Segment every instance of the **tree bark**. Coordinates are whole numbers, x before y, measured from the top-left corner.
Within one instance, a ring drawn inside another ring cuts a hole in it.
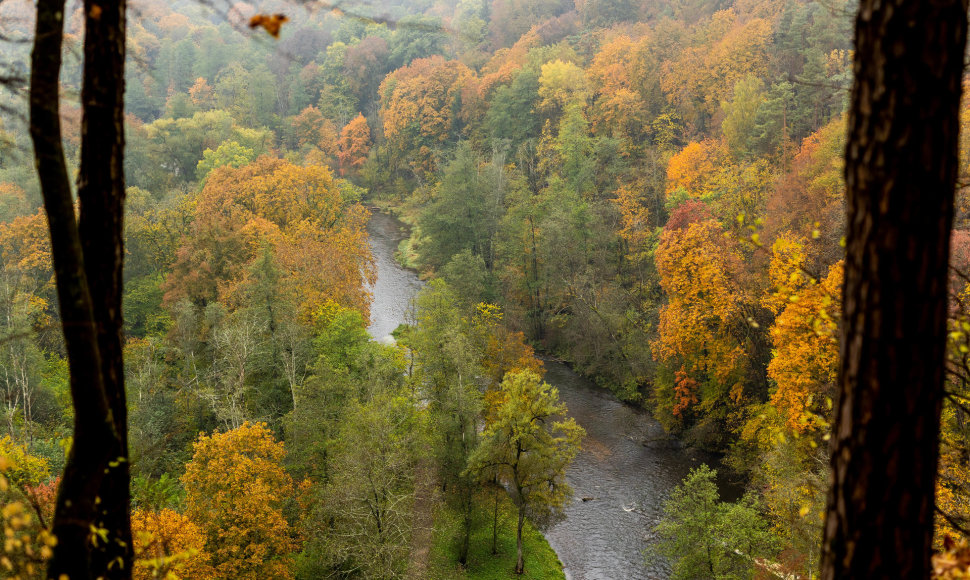
[[[126,390],[124,382],[122,298],[123,290],[125,181],[124,176],[124,89],[126,1],[85,0],[85,63],[82,90],[81,160],[78,189],[80,204],[79,230],[95,319],[104,387],[116,436],[108,444],[111,461],[100,490],[102,514],[100,526],[108,530],[109,543],[94,551],[93,570],[110,579],[130,578],[133,555],[130,526],[130,476],[128,458]]]
[[[122,169],[123,130],[124,1],[85,5],[86,21],[84,83],[82,90],[82,161],[79,180],[80,226],[76,216],[61,140],[59,112],[59,80],[63,34],[64,0],[38,0],[30,89],[31,132],[51,238],[52,256],[70,373],[71,394],[74,407],[74,438],[58,493],[53,526],[58,542],[47,570],[48,577],[127,579],[131,577],[131,544],[126,433],[126,412],[121,355],[121,271],[124,179]]]
[[[935,480],[938,456],[939,418],[943,394],[949,243],[957,169],[958,121],[967,26],[965,1],[914,2],[901,0],[861,0],[856,24],[855,81],[851,97],[845,171],[848,209],[840,386],[832,443],[832,473],[825,526],[822,578],[925,578],[929,575],[933,528]]]
[[[515,570],[516,574],[520,574],[524,573],[523,543],[522,538],[522,534],[524,522],[524,506],[520,506],[518,510],[517,537],[517,561]]]

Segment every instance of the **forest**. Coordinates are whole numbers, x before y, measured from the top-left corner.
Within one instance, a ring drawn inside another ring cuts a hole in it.
[[[381,4],[130,0],[123,35],[123,261],[120,277],[120,399],[127,422],[120,459],[130,487],[130,535],[115,542],[113,523],[92,518],[85,550],[118,555],[109,577],[142,579],[563,578],[563,565],[543,536],[578,501],[567,478],[586,434],[543,373],[561,362],[661,425],[666,439],[709,458],[666,494],[642,527],[645,563],[657,562],[669,578],[820,578],[839,392],[848,222],[845,172],[857,2],[844,0],[389,0]],[[0,518],[4,527],[3,578],[55,578],[62,487],[81,438],[72,349],[44,170],[38,179],[37,126],[28,116],[28,80],[41,8],[26,0],[0,0]],[[970,103],[959,105],[959,162],[949,258],[945,395],[941,399],[933,542],[935,577],[955,578],[970,565],[970,311]],[[71,1],[63,6],[63,62],[50,81],[71,197],[84,237],[90,191],[87,152],[105,146],[87,136],[88,29],[103,16],[99,3]],[[367,334],[377,268],[366,225],[375,212],[391,213],[407,227],[395,257],[425,281],[403,323],[388,338]],[[742,490],[722,501],[724,476]]]

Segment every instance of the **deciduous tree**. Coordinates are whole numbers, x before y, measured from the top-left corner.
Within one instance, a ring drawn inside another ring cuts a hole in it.
[[[265,424],[246,423],[236,429],[210,435],[202,434],[193,446],[194,453],[182,478],[186,493],[186,515],[199,526],[205,538],[205,549],[210,555],[216,579],[259,579],[268,577],[285,579],[291,577],[289,558],[296,545],[291,528],[283,514],[284,503],[293,495],[293,482],[282,466],[285,451],[282,443],[276,442]]]
[[[469,470],[480,474],[487,479],[496,476],[503,481],[518,511],[516,572],[521,574],[524,570],[522,535],[524,520],[527,515],[540,525],[562,515],[562,510],[572,494],[572,490],[565,480],[565,470],[579,451],[581,439],[586,433],[572,418],[554,420],[565,415],[567,408],[558,400],[558,390],[543,382],[540,376],[530,370],[508,373],[502,383],[504,401],[497,411],[497,418],[484,430],[481,443],[469,460]]]

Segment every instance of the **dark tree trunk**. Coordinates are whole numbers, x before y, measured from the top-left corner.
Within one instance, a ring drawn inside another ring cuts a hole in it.
[[[70,368],[70,385],[75,408],[74,437],[58,494],[53,529],[59,541],[48,571],[54,579],[61,574],[80,579],[88,578],[88,548],[90,528],[96,520],[98,508],[95,502],[106,469],[111,460],[103,441],[115,439],[104,390],[93,310],[84,269],[83,257],[61,140],[58,97],[61,60],[64,0],[39,0],[32,63],[30,98],[30,127],[41,186],[50,230],[53,264]]]
[[[517,534],[516,532],[517,544],[517,561],[515,571],[516,574],[520,574],[524,573],[523,541],[522,536],[524,521],[524,506],[519,506],[518,511]]]
[[[127,412],[122,345],[123,322],[122,317],[125,182],[124,175],[124,132],[125,0],[102,2],[85,0],[85,63],[82,93],[81,159],[78,193],[80,204],[79,231],[97,328],[104,388],[117,437],[108,442],[112,460],[100,490],[102,513],[101,526],[107,530],[111,541],[100,550],[94,551],[93,571],[107,570],[107,579],[130,578],[132,557],[130,522],[130,491],[127,432]]]
[[[124,2],[85,3],[86,25],[84,78],[82,92],[82,160],[79,180],[80,218],[76,217],[61,141],[59,114],[59,79],[63,33],[64,0],[38,0],[30,93],[31,132],[51,238],[52,255],[70,372],[71,391],[74,408],[74,438],[59,490],[52,530],[59,540],[48,568],[48,577],[128,579],[132,573],[126,413],[121,345],[121,283],[124,183],[123,172]]]
[[[934,489],[938,455],[939,418],[943,393],[947,303],[947,267],[957,165],[958,117],[967,26],[965,1],[945,0],[933,2],[861,0],[857,21],[854,72],[845,167],[848,209],[843,317],[842,366],[832,445],[832,477],[826,518],[822,578],[925,578],[929,575],[934,513]]]
[[[459,493],[463,494],[461,500],[462,516],[462,533],[460,541],[459,554],[459,563],[463,566],[467,565],[470,542],[470,536],[472,529],[472,517],[473,499],[472,495],[473,491],[466,481]]]
[[[495,489],[495,498],[493,510],[493,528],[491,552],[493,555],[497,554],[497,529],[498,511],[499,493],[502,491],[499,489]]]

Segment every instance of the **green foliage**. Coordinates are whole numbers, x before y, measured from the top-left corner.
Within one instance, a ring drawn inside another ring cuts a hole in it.
[[[416,470],[426,447],[424,417],[411,398],[391,393],[377,395],[370,401],[352,404],[344,408],[346,419],[334,451],[329,481],[318,493],[305,523],[308,540],[297,564],[299,578],[312,578],[357,573],[364,577],[401,578],[406,573],[410,548]]]
[[[664,516],[655,531],[659,539],[654,549],[671,562],[674,579],[714,578],[719,579],[749,578],[753,577],[757,559],[773,556],[774,540],[767,530],[767,525],[753,496],[747,495],[737,503],[720,502],[715,479],[716,473],[704,464],[690,472],[681,485],[674,490],[664,506]]]
[[[214,150],[207,148],[203,153],[203,157],[198,163],[196,173],[196,177],[200,182],[204,182],[209,173],[214,169],[224,166],[236,167],[237,168],[247,164],[255,159],[255,150],[241,146],[238,142],[229,140],[222,143]]]
[[[527,370],[507,374],[501,385],[502,401],[498,407],[495,419],[484,430],[481,443],[468,460],[469,471],[486,481],[497,478],[505,484],[513,503],[518,511],[518,548],[519,554],[516,571],[521,573],[523,565],[521,529],[525,515],[541,526],[560,518],[566,502],[572,495],[572,490],[565,480],[565,470],[578,452],[585,432],[572,418],[552,420],[565,415],[566,407],[558,401],[558,390],[543,382],[535,372]]]
[[[520,575],[515,574],[516,546],[515,526],[516,514],[514,506],[504,494],[481,492],[476,495],[469,554],[466,565],[459,565],[460,544],[456,540],[459,536],[462,523],[459,513],[447,506],[441,506],[435,514],[428,579],[437,580],[509,580],[515,578],[535,580],[564,579],[563,567],[558,557],[539,530],[527,521],[523,531],[524,550],[527,555],[525,571]],[[498,506],[496,553],[492,553],[493,510],[497,498]]]
[[[436,189],[433,201],[426,208],[418,221],[424,239],[419,250],[424,265],[440,268],[448,263],[454,255],[466,250],[484,259],[487,267],[494,259],[494,239],[503,206],[502,191],[495,186],[504,168],[490,165],[480,169],[478,157],[466,142],[458,146],[454,160],[446,166],[441,180]]]

